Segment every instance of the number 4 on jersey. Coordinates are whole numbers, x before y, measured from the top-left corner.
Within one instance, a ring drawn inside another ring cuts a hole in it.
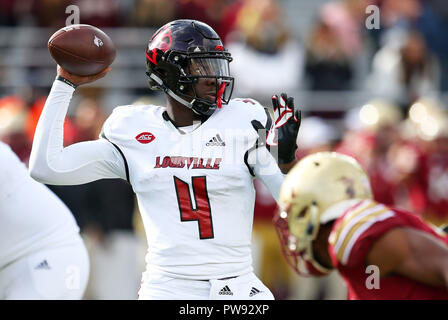
[[[196,209],[194,209],[188,185],[189,184],[174,176],[174,180],[180,213],[181,222],[190,221],[198,221],[200,239],[209,239],[214,238],[213,228],[210,205],[206,185],[206,176],[192,177],[192,181],[194,200],[196,204]]]

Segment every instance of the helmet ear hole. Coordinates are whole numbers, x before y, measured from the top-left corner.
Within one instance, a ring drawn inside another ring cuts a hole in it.
[[[313,234],[314,229],[314,225],[310,224],[310,226],[309,224],[306,231],[309,236]]]
[[[305,207],[301,210],[297,216],[297,218],[303,218],[305,215],[309,208],[308,206],[306,207]]]

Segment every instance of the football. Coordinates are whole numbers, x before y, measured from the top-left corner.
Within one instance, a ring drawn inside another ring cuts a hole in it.
[[[85,24],[76,24],[62,28],[54,33],[50,38],[48,42],[48,49],[53,59],[63,68],[67,71],[75,75],[82,76],[89,76],[99,73],[108,67],[114,61],[116,54],[115,45],[108,35],[98,28]]]

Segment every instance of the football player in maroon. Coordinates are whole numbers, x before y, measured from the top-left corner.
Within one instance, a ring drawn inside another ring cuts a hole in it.
[[[313,154],[302,159],[288,174],[282,186],[279,201],[280,209],[274,220],[286,259],[299,274],[307,276],[323,276],[335,269],[341,274],[347,286],[349,299],[448,299],[448,235],[436,227],[426,223],[415,214],[384,205],[373,200],[369,180],[366,174],[354,158],[334,152],[324,152]]]

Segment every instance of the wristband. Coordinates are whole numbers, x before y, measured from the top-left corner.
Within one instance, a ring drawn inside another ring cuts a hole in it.
[[[77,87],[77,85],[76,85],[69,80],[61,76],[57,76],[56,79],[57,80],[59,80],[69,85],[73,88],[76,89]]]

